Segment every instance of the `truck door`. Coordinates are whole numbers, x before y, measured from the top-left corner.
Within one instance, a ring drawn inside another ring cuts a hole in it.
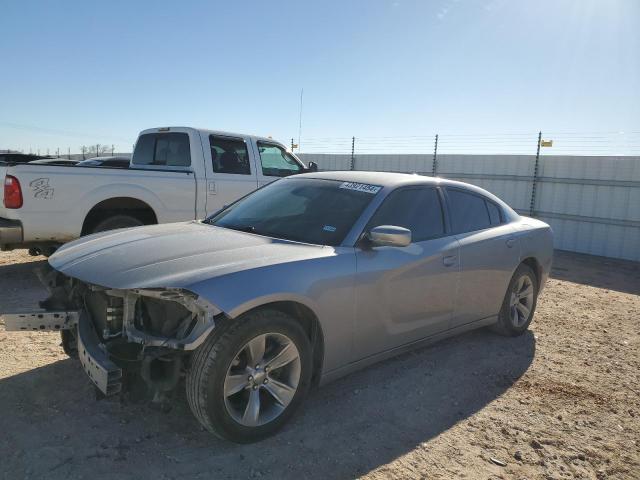
[[[251,147],[246,139],[240,137],[212,134],[209,138],[209,149],[205,152],[206,162],[207,191],[206,210],[208,216],[227,205],[255,190],[258,186],[256,169],[251,161],[249,153]]]
[[[255,161],[257,172],[258,185],[263,186],[279,178],[303,172],[304,167],[279,144],[259,140],[254,143],[255,155]]]

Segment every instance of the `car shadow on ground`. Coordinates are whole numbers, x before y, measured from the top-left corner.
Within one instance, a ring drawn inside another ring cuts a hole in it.
[[[2,282],[2,289],[0,292],[0,313],[9,311],[22,309],[37,308],[37,301],[46,298],[46,291],[36,276],[36,269],[46,268],[47,264],[46,260],[35,260],[30,262],[10,264],[0,264],[0,278]]]
[[[551,275],[555,279],[567,281],[631,294],[640,295],[640,263],[636,262],[583,254],[559,250],[555,250]]]
[[[92,388],[77,362],[69,359],[0,380],[0,456],[4,459],[0,472],[9,472],[13,477],[80,478],[137,478],[350,478],[364,474],[405,454],[496,400],[520,378],[534,360],[535,338],[531,332],[516,338],[501,337],[480,329],[398,357],[370,367],[312,392],[302,410],[285,429],[274,437],[253,445],[237,445],[220,440],[203,430],[191,415],[182,389],[172,401],[173,408],[166,413],[145,404],[125,404],[115,399],[97,401]]]

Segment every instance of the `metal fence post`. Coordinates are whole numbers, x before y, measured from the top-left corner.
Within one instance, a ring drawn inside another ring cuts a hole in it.
[[[294,147],[294,138],[291,138],[291,150],[293,153]]]
[[[437,170],[437,156],[438,138],[438,134],[435,135],[434,148],[433,158],[432,169],[432,176],[436,176]]]
[[[536,193],[537,185],[539,164],[540,152],[542,137],[542,132],[540,131],[538,135],[537,142],[537,147],[535,159],[533,176],[532,183],[531,201],[530,203],[529,216],[534,216],[535,210]]]
[[[355,168],[355,137],[356,136],[352,137],[351,153],[351,157],[350,170],[354,170]]]

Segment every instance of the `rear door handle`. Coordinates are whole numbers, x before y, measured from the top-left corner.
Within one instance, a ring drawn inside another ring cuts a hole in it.
[[[449,267],[455,265],[457,261],[457,256],[453,255],[454,256],[444,256],[443,259],[443,265]]]
[[[508,248],[512,248],[515,244],[516,243],[516,239],[512,237],[511,237],[507,239],[506,240],[505,242]]]

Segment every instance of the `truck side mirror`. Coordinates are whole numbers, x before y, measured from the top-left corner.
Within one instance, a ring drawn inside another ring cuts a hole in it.
[[[311,161],[308,164],[307,172],[317,172],[318,170],[318,166],[315,162]]]

